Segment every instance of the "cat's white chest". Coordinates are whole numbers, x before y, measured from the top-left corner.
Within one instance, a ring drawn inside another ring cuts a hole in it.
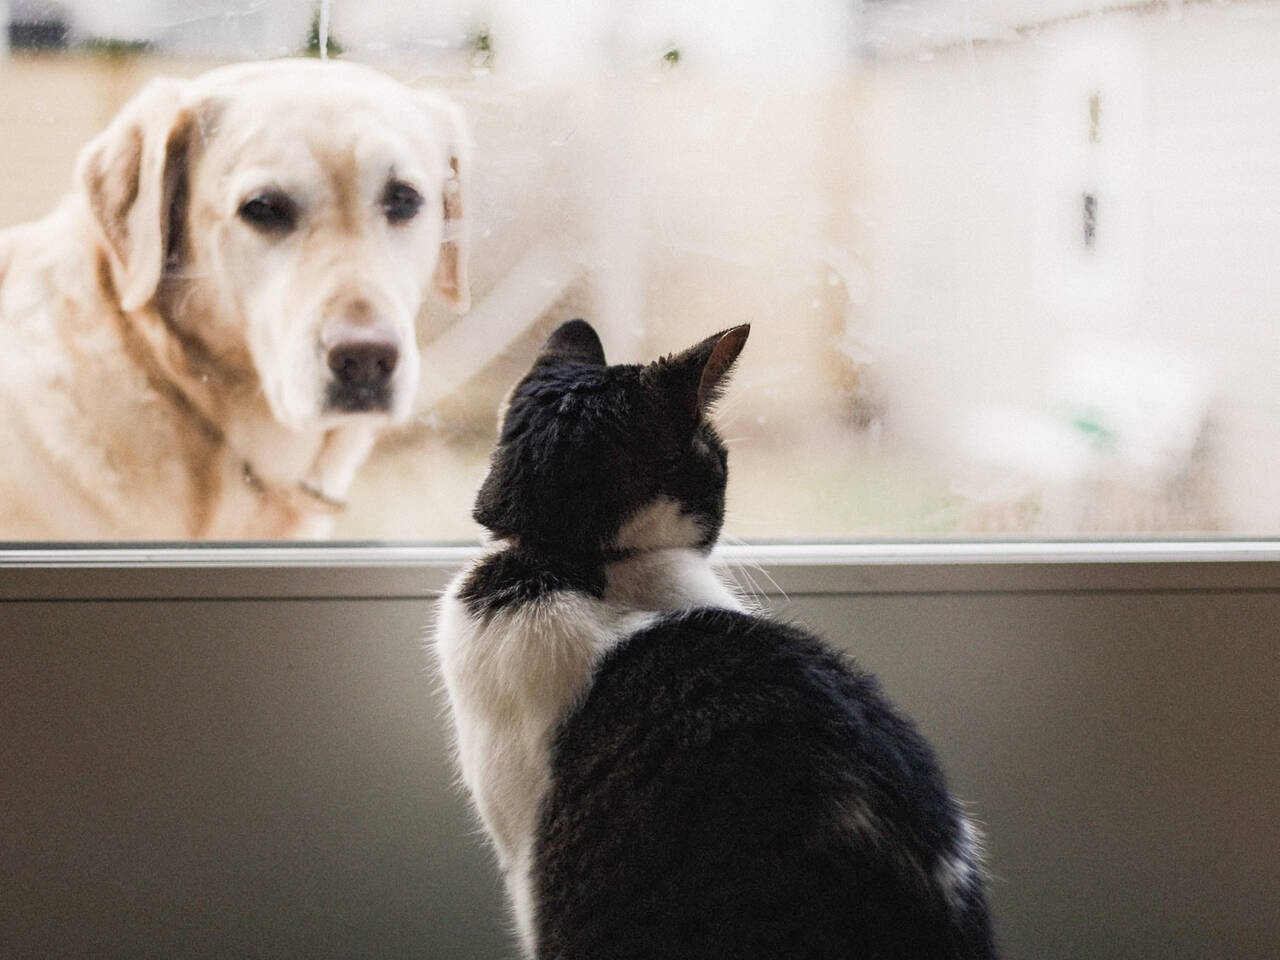
[[[435,648],[453,712],[458,760],[463,778],[498,853],[517,920],[527,944],[532,934],[528,872],[540,805],[550,782],[550,750],[556,728],[588,689],[600,659],[627,636],[653,623],[663,612],[698,606],[741,607],[740,603],[712,572],[699,553],[681,550],[624,562],[611,567],[603,599],[572,590],[559,590],[476,615],[460,595],[472,571],[463,571],[448,588],[438,608]]]
[[[478,618],[458,596],[465,575],[454,582],[441,602],[435,646],[454,713],[459,764],[505,870],[526,852],[534,830],[538,804],[547,786],[550,741],[557,725],[586,690],[599,658],[621,639],[652,621],[652,615],[631,611],[578,592],[556,591],[530,601],[506,606]]]

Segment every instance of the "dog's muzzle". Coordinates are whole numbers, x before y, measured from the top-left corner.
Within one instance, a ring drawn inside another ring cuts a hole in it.
[[[336,412],[382,412],[390,409],[392,400],[392,380],[399,358],[399,346],[393,339],[380,336],[364,336],[335,343],[327,351],[326,360],[331,376],[326,393],[326,409]]]

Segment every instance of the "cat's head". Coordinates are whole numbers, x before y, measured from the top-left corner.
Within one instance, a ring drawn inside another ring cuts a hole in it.
[[[533,366],[511,395],[489,472],[478,494],[473,517],[496,537],[539,551],[579,557],[604,557],[648,549],[689,546],[708,551],[717,539],[723,519],[726,478],[726,448],[708,419],[709,409],[726,384],[728,372],[745,344],[750,328],[745,324],[714,335],[683,352],[645,365],[607,365],[600,340],[590,324],[576,319],[561,326],[547,340]]]

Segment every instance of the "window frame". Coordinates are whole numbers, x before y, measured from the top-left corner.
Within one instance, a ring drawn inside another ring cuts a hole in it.
[[[882,542],[724,546],[717,549],[713,560],[742,585],[769,599],[811,595],[870,594],[1280,591],[1280,540],[1254,540],[1152,541]],[[335,543],[331,545],[134,545],[0,546],[0,601],[147,600],[217,600],[433,598],[463,566],[482,551],[478,546]]]
[[[1280,538],[1074,541],[900,541],[809,545],[798,543],[720,548],[716,557],[728,567],[761,567],[757,585],[766,596],[817,594],[1051,592],[1102,590],[1272,590],[1280,588]],[[334,543],[320,545],[139,544],[15,545],[0,543],[0,601],[34,599],[262,599],[304,597],[360,598],[392,596],[431,597],[479,548],[468,546]],[[1098,143],[1102,92],[1089,90],[1089,144]],[[865,61],[909,62],[911,50],[886,47]],[[963,34],[935,48],[954,51],[978,39],[966,20]],[[1093,193],[1082,194],[1086,227],[1097,212]],[[1111,9],[1112,14],[1139,12],[1142,4]],[[1036,27],[1054,27],[1063,21],[1048,19]],[[853,63],[863,55],[850,51]],[[179,52],[179,59],[199,59]]]

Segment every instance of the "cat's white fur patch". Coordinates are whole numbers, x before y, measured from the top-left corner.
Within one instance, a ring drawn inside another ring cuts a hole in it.
[[[685,608],[714,607],[742,611],[746,609],[742,600],[713,570],[703,552],[694,546],[703,540],[706,531],[697,519],[683,510],[678,502],[670,497],[660,496],[633,514],[621,527],[613,542],[616,548],[630,555],[605,567],[607,581],[606,598],[635,609],[672,611]]]
[[[615,547],[622,551],[646,551],[669,548],[690,547],[701,542],[706,532],[700,522],[692,515],[684,511],[678,501],[668,496],[659,496],[636,512],[621,524],[614,541]]]
[[[692,548],[668,548],[641,553],[606,565],[606,599],[633,609],[664,611],[710,607],[742,611],[746,609],[742,600],[716,573],[703,553]]]
[[[690,549],[666,549],[640,554],[609,565],[604,599],[573,591],[559,591],[476,618],[459,595],[472,570],[464,570],[452,583],[439,603],[435,647],[453,711],[459,767],[484,825],[495,846],[519,934],[527,952],[533,955],[533,907],[529,873],[538,810],[550,780],[550,745],[557,726],[588,689],[599,660],[621,640],[653,623],[662,613],[703,605],[742,610],[742,603],[715,574],[703,553]]]
[[[634,611],[575,592],[559,591],[475,619],[458,595],[469,571],[456,578],[440,603],[435,647],[453,710],[458,758],[462,776],[497,852],[522,941],[532,943],[532,911],[528,872],[539,805],[549,782],[549,748],[554,729],[587,688],[599,658],[619,640],[653,621],[654,614]]]

